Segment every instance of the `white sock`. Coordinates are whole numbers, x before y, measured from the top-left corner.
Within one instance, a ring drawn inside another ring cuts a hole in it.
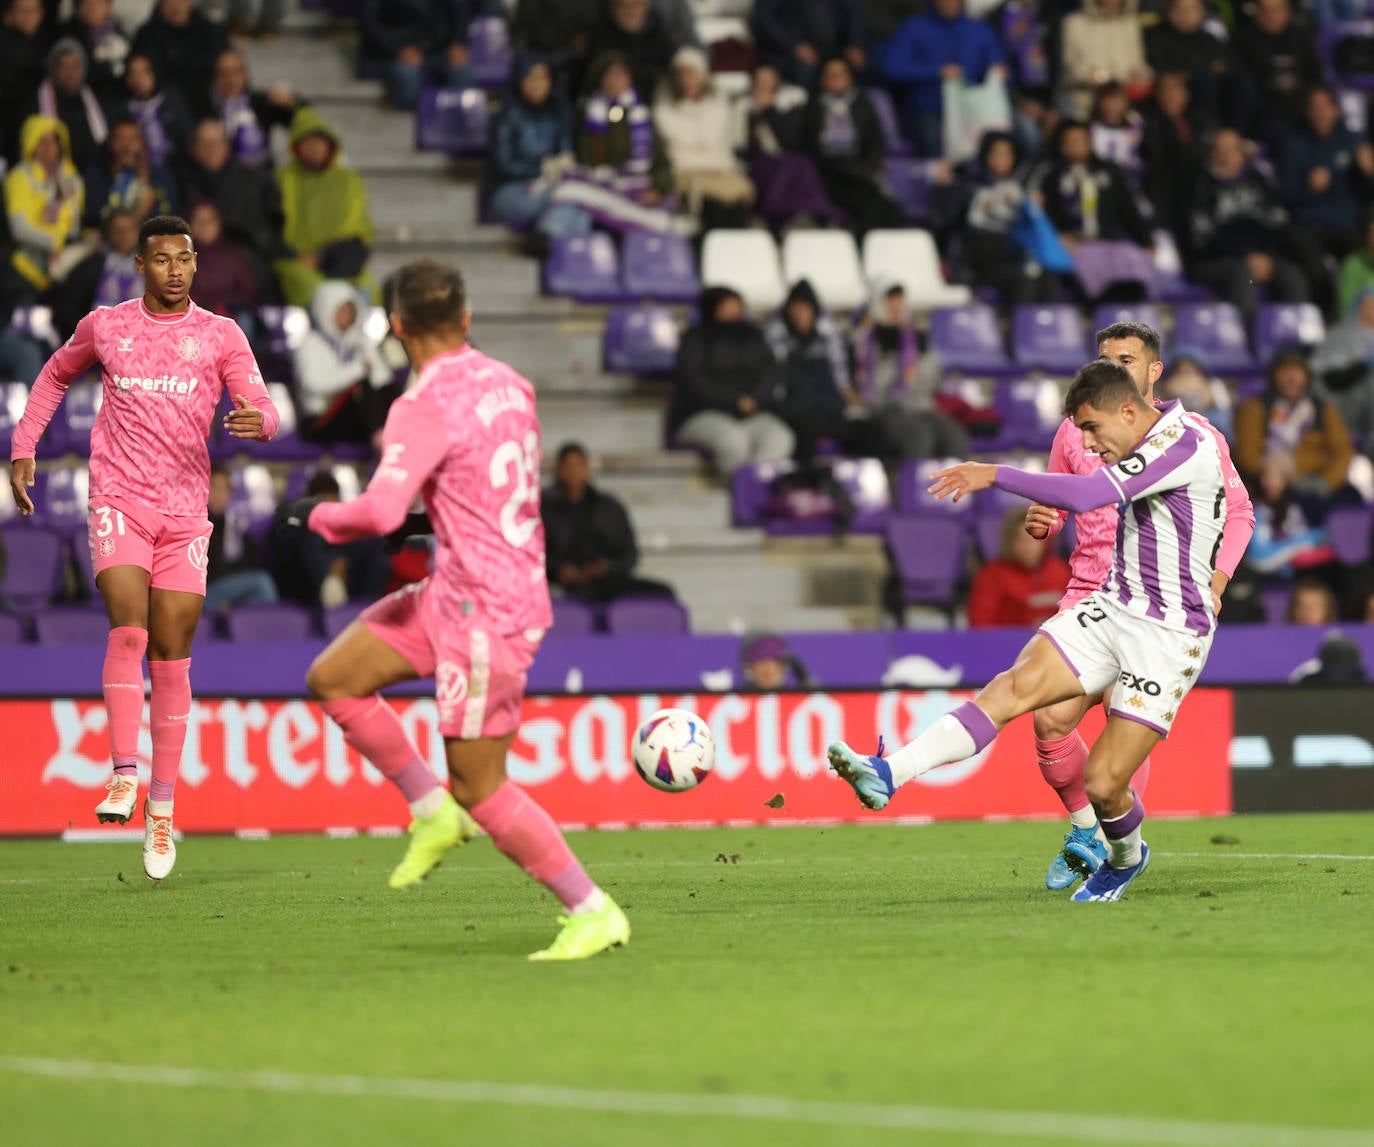
[[[890,756],[888,760],[894,783],[897,787],[941,765],[967,759],[975,754],[978,750],[971,734],[953,714],[945,714],[913,741]]]
[[[1139,825],[1124,837],[1118,839],[1106,838],[1109,852],[1109,863],[1113,868],[1122,869],[1133,867],[1141,861],[1142,829]]]
[[[591,914],[599,911],[605,906],[606,900],[605,893],[597,886],[584,900],[570,909],[568,914],[573,915]]]
[[[1081,829],[1093,828],[1098,826],[1098,819],[1094,809],[1090,804],[1081,809],[1070,813],[1070,817],[1073,827]]]
[[[428,817],[439,811],[444,805],[445,790],[441,787],[436,787],[424,796],[408,804],[412,815],[417,818]]]
[[[160,817],[169,817],[173,815],[173,801],[154,801],[150,799],[147,803],[148,813],[153,816]]]

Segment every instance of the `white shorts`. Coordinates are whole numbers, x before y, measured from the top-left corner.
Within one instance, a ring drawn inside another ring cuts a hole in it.
[[[1212,634],[1202,636],[1161,626],[1157,621],[1125,611],[1098,591],[1045,623],[1039,631],[1056,647],[1089,696],[1111,690],[1109,713],[1144,725],[1166,737],[1185,696],[1197,681],[1210,650]]]

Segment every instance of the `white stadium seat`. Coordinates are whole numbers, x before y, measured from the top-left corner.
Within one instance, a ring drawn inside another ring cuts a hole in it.
[[[945,279],[936,246],[930,232],[918,229],[874,230],[866,235],[863,246],[863,267],[870,284],[881,278],[894,278],[904,286],[909,307],[916,310],[967,305],[971,301],[972,293],[967,286],[949,284]]]
[[[717,229],[708,233],[703,243],[701,259],[701,280],[703,287],[727,286],[740,293],[748,308],[760,313],[773,310],[781,306],[786,293],[780,267],[777,247],[770,233],[762,230]]]
[[[784,242],[782,254],[784,278],[789,287],[802,279],[807,279],[815,290],[824,308],[833,312],[846,312],[865,305],[870,291],[864,279],[855,242],[849,232],[838,230],[796,230],[789,233]]]

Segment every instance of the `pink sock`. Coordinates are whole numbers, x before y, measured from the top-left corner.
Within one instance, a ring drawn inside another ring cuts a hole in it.
[[[571,852],[560,830],[545,810],[520,789],[506,781],[489,798],[468,809],[472,816],[491,837],[497,848],[557,896],[564,907],[571,911],[583,903],[596,892],[597,887]]]
[[[143,628],[123,626],[110,629],[102,675],[102,686],[106,709],[113,767],[116,774],[135,775],[137,766],[137,746],[143,709],[144,696],[142,663],[148,640],[148,632]]]
[[[436,777],[404,730],[393,708],[376,694],[365,698],[347,698],[325,701],[321,705],[326,714],[340,726],[346,741],[398,787],[407,801],[413,804],[441,787]]]
[[[1131,786],[1138,798],[1143,798],[1147,789],[1150,776],[1150,758],[1147,757],[1132,777]]]
[[[180,765],[192,700],[189,676],[190,658],[173,661],[150,661],[149,670],[152,686],[150,702],[150,719],[152,743],[152,777],[149,792],[150,802],[172,802]]]
[[[1080,734],[1075,730],[1065,737],[1055,740],[1035,739],[1039,767],[1045,780],[1058,794],[1065,808],[1071,815],[1090,806],[1084,783],[1084,769],[1090,752]]]

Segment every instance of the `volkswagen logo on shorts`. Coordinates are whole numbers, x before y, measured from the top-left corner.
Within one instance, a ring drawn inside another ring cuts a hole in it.
[[[436,685],[436,701],[441,720],[450,723],[466,699],[468,690],[467,677],[461,668],[452,662],[441,662],[436,667],[435,673]]]
[[[192,541],[188,547],[187,556],[191,564],[198,570],[205,572],[208,566],[208,537],[198,537]]]

